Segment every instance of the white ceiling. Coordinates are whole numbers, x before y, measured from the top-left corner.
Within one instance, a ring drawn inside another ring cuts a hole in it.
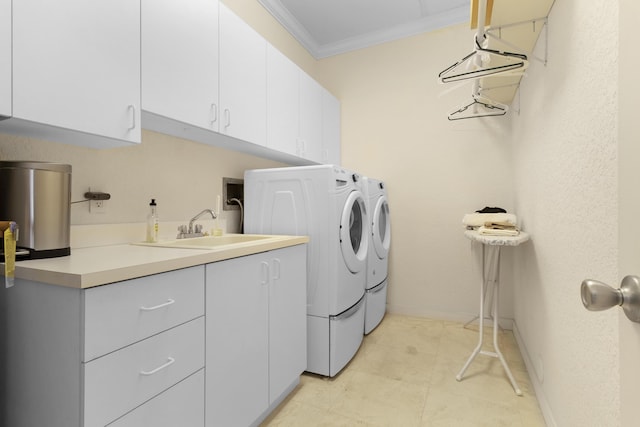
[[[464,22],[469,22],[470,0],[258,0],[314,57],[318,59],[382,43]]]

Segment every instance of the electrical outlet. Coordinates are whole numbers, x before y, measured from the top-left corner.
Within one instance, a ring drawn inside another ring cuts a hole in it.
[[[95,214],[102,214],[106,213],[106,200],[90,200],[89,203],[89,209],[90,213]]]

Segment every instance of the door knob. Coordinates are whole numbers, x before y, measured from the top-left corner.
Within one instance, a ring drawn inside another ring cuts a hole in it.
[[[614,306],[621,306],[629,320],[640,323],[640,278],[637,276],[630,275],[623,278],[620,288],[616,289],[600,281],[589,279],[583,281],[581,287],[581,294],[582,302],[586,309],[593,311],[602,311]]]

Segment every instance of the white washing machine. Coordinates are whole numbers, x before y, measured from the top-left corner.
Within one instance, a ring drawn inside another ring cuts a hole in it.
[[[380,323],[386,311],[386,302],[388,282],[388,259],[391,237],[389,207],[385,185],[382,181],[366,177],[363,180],[365,197],[367,201],[370,223],[370,234],[368,255],[367,278],[365,297],[365,320],[364,333],[368,334]]]
[[[307,371],[330,377],[334,376],[349,362],[360,346],[363,338],[365,307],[365,289],[367,274],[367,255],[369,244],[369,223],[361,176],[337,166],[326,165],[250,170],[245,172],[244,181],[245,216],[245,233],[305,235],[310,237],[308,248],[307,321],[308,362]]]

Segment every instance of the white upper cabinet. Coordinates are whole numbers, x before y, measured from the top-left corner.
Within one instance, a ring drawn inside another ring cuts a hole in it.
[[[117,145],[121,142],[140,142],[140,2],[128,0],[112,0],[95,3],[79,0],[49,1],[45,0],[21,0],[13,2],[12,20],[13,94],[12,116],[19,125],[24,127],[26,134],[55,140],[99,147]],[[0,132],[4,124],[11,125],[12,120],[0,121]],[[5,20],[7,15],[2,12],[0,20]],[[6,61],[3,57],[3,68]]]
[[[12,105],[11,104],[11,95],[12,91],[11,84],[11,34],[12,30],[11,21],[11,0],[0,0],[0,119],[11,116]]]
[[[300,132],[298,148],[298,154],[299,156],[322,164],[322,96],[323,88],[318,83],[305,73],[300,73],[300,120],[299,124]]]
[[[340,104],[338,100],[283,54],[272,46],[268,44],[267,49],[267,147],[317,163],[340,164]]]
[[[322,100],[322,112],[323,118],[322,141],[323,150],[322,159],[322,163],[328,164],[341,165],[341,108],[340,101],[327,91],[323,89]]]
[[[142,107],[145,111],[202,128],[217,131],[219,120],[218,93],[218,0],[142,0]]]
[[[233,137],[259,145],[266,145],[266,56],[267,42],[246,23],[222,4],[220,4],[220,105],[221,116],[220,132]]]
[[[282,152],[293,155],[298,155],[297,148],[299,132],[299,82],[301,70],[283,54],[272,46],[268,44],[267,49],[267,147]]]

